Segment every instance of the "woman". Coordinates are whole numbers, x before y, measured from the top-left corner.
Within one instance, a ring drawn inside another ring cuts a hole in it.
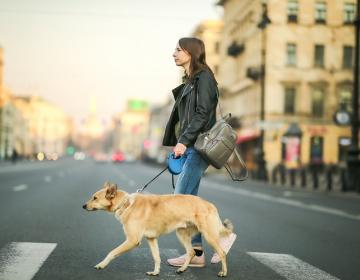
[[[205,47],[202,40],[195,38],[183,38],[179,40],[173,55],[176,65],[184,68],[185,72],[183,79],[184,83],[172,90],[175,99],[175,103],[164,133],[163,146],[175,146],[174,151],[175,157],[184,155],[186,159],[182,172],[179,176],[175,188],[174,194],[186,194],[197,195],[201,178],[209,164],[195,151],[193,146],[199,134],[210,129],[216,123],[216,109],[218,100],[217,91],[217,83],[213,73],[206,63]],[[193,237],[192,244],[195,251],[195,256],[191,261],[189,266],[200,267],[205,267],[205,256],[203,252],[201,234],[199,233]],[[221,240],[222,248],[227,253],[235,240],[236,236],[235,233],[228,238]],[[176,258],[167,260],[170,265],[175,266],[182,266],[185,261],[185,255]],[[218,255],[214,254],[211,262],[216,263],[220,261]]]

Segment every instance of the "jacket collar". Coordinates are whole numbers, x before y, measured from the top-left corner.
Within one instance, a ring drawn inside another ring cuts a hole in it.
[[[182,90],[185,85],[185,83],[183,83],[181,84],[177,87],[172,90],[173,95],[175,99],[176,100],[179,95],[182,91]],[[198,79],[200,75],[201,72],[205,70],[200,70],[202,71],[197,72],[194,77],[194,80]],[[192,82],[192,87],[189,87],[183,96],[185,96],[190,92],[192,91],[189,89],[192,89],[194,82]],[[181,96],[180,100],[182,98]]]
[[[178,96],[182,91],[183,88],[185,84],[182,84],[172,90],[173,95],[175,99],[176,100]]]

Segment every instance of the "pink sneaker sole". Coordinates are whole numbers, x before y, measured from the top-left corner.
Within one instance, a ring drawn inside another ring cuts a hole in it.
[[[235,241],[237,236],[235,233],[232,233],[225,241],[226,243],[224,244],[220,241],[222,249],[224,250],[225,254],[227,254],[231,248]],[[219,263],[221,260],[218,254],[216,253],[215,252],[211,260],[211,262],[212,264]]]
[[[189,264],[189,267],[205,267],[205,258],[204,253],[203,255],[199,257],[195,256],[194,257]],[[177,258],[169,259],[168,258],[167,262],[170,266],[179,267],[180,267],[184,264],[185,260],[185,259],[184,255]]]

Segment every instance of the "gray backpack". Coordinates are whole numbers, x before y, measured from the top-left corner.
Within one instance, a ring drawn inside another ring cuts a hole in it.
[[[229,113],[228,115],[218,120],[210,130],[199,135],[194,145],[195,150],[199,152],[207,162],[213,166],[218,169],[222,168],[230,157],[234,150],[236,145],[236,133],[233,128],[227,123],[231,116]]]
[[[241,157],[236,148],[236,144],[237,134],[228,122],[231,117],[230,113],[223,118],[220,105],[220,100],[219,102],[219,106],[221,117],[214,125],[211,129],[203,133],[199,134],[195,143],[194,148],[207,162],[213,166],[218,169],[225,167],[227,171],[231,177],[233,181],[241,181],[246,180],[248,176],[248,172],[245,164]],[[234,151],[240,163],[242,171],[245,171],[245,175],[240,178],[235,178],[231,169],[227,162]],[[219,100],[219,93],[216,88],[217,92],[218,100]]]

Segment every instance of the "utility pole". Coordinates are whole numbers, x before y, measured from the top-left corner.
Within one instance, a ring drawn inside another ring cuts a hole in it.
[[[359,146],[359,73],[359,59],[360,61],[359,52],[360,30],[360,4],[359,0],[357,2],[357,10],[355,22],[355,51],[354,74],[354,81],[352,101],[352,112],[351,131],[352,135],[351,140],[351,145],[348,152],[347,166],[348,172],[348,188],[351,190],[356,190],[360,193],[360,161],[359,157],[360,153]]]
[[[257,179],[264,181],[268,180],[266,165],[264,149],[264,135],[265,135],[264,131],[265,111],[265,90],[266,68],[266,29],[267,25],[271,22],[268,16],[267,9],[267,0],[262,0],[262,18],[258,25],[258,28],[261,29],[261,76],[260,85],[261,89],[260,106],[260,122],[261,126],[260,128],[259,151],[257,161]]]

